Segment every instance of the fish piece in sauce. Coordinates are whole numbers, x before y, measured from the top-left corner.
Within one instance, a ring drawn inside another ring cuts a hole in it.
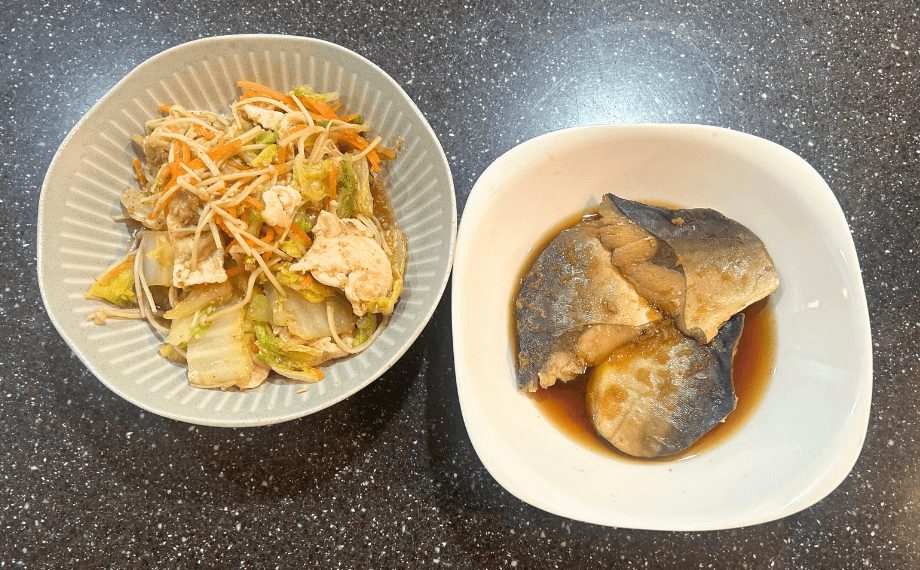
[[[708,343],[716,336],[720,327],[734,315],[774,292],[779,286],[778,276],[773,263],[762,241],[746,227],[711,209],[682,209],[672,210],[631,201],[609,194],[604,199],[608,212],[614,208],[668,247],[657,244],[658,259],[650,258],[658,265],[663,259],[666,265],[675,259],[684,277],[685,283],[682,306],[679,312],[672,312],[672,305],[658,305],[673,318],[680,331],[704,343]],[[647,283],[650,279],[638,279],[642,283]],[[637,276],[629,274],[635,281]]]
[[[733,411],[736,403],[732,375],[732,358],[743,328],[744,314],[737,314],[725,324],[710,344],[704,345],[684,335],[667,319],[643,336],[614,350],[606,362],[594,368],[590,374],[586,390],[586,404],[589,415],[597,433],[621,451],[633,456],[649,458],[671,455],[685,450]]]
[[[562,232],[552,240],[523,277],[520,290],[515,300],[516,324],[519,345],[518,360],[518,388],[533,391],[539,386],[548,387],[559,381],[571,380],[605,358],[616,347],[635,338],[650,324],[660,320],[661,314],[645,300],[612,264],[610,252],[601,243],[598,237],[600,225],[597,220],[585,220]]]
[[[633,285],[639,294],[668,316],[675,317],[683,311],[686,283],[683,270],[674,251],[668,244],[657,238],[620,211],[616,205],[612,194],[606,194],[602,200],[598,210],[599,240],[611,253],[611,260],[618,269]]]

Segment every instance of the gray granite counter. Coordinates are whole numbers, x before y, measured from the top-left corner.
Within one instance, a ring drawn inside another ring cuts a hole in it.
[[[920,19],[917,2],[658,2],[425,2],[255,3],[247,8],[238,2],[1,2],[0,14],[0,408],[0,567],[205,567],[704,568],[916,568],[920,554],[920,292],[920,192],[918,97],[920,93]],[[337,42],[375,61],[402,84],[431,122],[450,160],[461,208],[478,174],[495,158],[522,140],[559,128],[601,122],[692,122],[723,126],[769,138],[802,155],[826,178],[846,213],[862,264],[874,332],[875,383],[872,416],[864,450],[849,478],[829,497],[798,515],[756,527],[713,533],[658,533],[603,528],[559,518],[525,505],[500,488],[479,463],[462,424],[453,375],[448,294],[415,347],[381,380],[337,406],[301,420],[261,429],[228,430],[194,427],[146,414],[113,394],[87,372],[53,329],[41,305],[35,273],[35,223],[40,184],[54,151],[81,115],[131,68],[169,46],[210,34],[266,32],[313,36]]]

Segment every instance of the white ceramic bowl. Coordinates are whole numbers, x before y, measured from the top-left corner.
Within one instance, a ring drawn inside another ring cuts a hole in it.
[[[802,510],[826,496],[846,477],[861,450],[868,422],[872,383],[871,342],[867,308],[856,252],[839,204],[819,174],[793,152],[760,138],[723,129],[689,125],[626,125],[579,128],[552,133],[523,143],[496,160],[474,185],[461,222],[452,288],[453,337],[459,398],[468,433],[483,464],[505,489],[527,503],[565,517],[610,526],[666,530],[722,529],[767,522]],[[549,423],[529,398],[515,391],[514,358],[509,340],[510,300],[524,260],[550,229],[569,216],[596,204],[606,191],[636,200],[659,200],[684,206],[714,208],[749,227],[764,241],[776,264],[782,285],[773,298],[778,335],[775,368],[760,405],[732,436],[692,458],[677,462],[628,462],[587,449]]]
[[[50,318],[75,353],[101,381],[119,395],[145,409],[167,417],[199,424],[237,427],[277,423],[310,414],[350,396],[384,373],[411,345],[430,318],[444,290],[450,271],[456,231],[456,205],[449,165],[437,139],[417,107],[391,77],[368,60],[340,46],[315,39],[267,35],[213,37],[177,46],[149,59],[126,76],[87,113],[64,140],[45,177],[39,204],[38,233],[38,273],[42,296]],[[303,385],[275,381],[247,392],[223,392],[190,388],[183,367],[168,363],[157,354],[157,339],[145,323],[112,321],[103,328],[86,321],[86,316],[99,305],[82,297],[95,275],[125,251],[130,237],[124,224],[113,222],[111,216],[120,214],[119,195],[132,181],[130,134],[142,132],[145,120],[157,116],[158,103],[179,103],[188,108],[225,111],[238,94],[236,79],[250,79],[283,89],[306,83],[321,91],[338,91],[344,107],[363,116],[375,132],[391,143],[402,137],[401,152],[385,172],[398,222],[410,240],[405,292],[386,330],[367,351],[326,368],[326,379],[303,392]]]

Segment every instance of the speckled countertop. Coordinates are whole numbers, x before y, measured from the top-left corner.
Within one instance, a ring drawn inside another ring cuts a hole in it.
[[[410,567],[895,568],[915,567],[920,553],[920,364],[920,263],[920,182],[917,97],[920,90],[920,19],[917,2],[626,2],[597,7],[594,2],[425,2],[257,3],[253,9],[236,2],[17,2],[2,0],[0,31],[0,519],[0,566],[109,567]],[[752,528],[710,533],[657,533],[601,528],[552,516],[523,504],[500,488],[480,464],[465,433],[455,392],[447,296],[418,343],[383,379],[341,404],[305,419],[269,428],[238,430],[198,428],[148,415],[109,392],[85,370],[52,328],[39,300],[35,271],[35,219],[40,184],[54,151],[70,128],[99,97],[134,66],[169,46],[210,34],[269,32],[314,36],[339,43],[373,59],[400,82],[430,120],[450,159],[461,208],[476,177],[492,160],[518,142],[556,128],[602,122],[695,122],[729,127],[771,139],[802,155],[827,179],[847,214],[863,267],[874,333],[875,383],[873,409],[865,448],[851,475],[831,496],[800,514]]]

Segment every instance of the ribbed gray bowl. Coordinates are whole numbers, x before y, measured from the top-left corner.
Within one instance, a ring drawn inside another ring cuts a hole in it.
[[[310,38],[268,35],[237,35],[208,38],[180,45],[152,57],[123,78],[77,124],[63,142],[49,168],[42,187],[38,219],[38,275],[42,297],[51,320],[74,352],[105,385],[127,400],[151,412],[174,419],[204,425],[238,427],[278,423],[313,413],[348,397],[378,378],[404,354],[428,322],[445,288],[451,268],[456,234],[456,204],[449,167],[439,142],[418,108],[393,79],[370,61],[338,45]],[[386,330],[368,350],[325,368],[326,379],[305,389],[305,385],[274,381],[247,392],[225,392],[192,388],[187,384],[185,367],[169,363],[157,354],[158,339],[145,322],[112,320],[100,327],[85,319],[99,304],[84,299],[83,293],[99,273],[126,250],[130,236],[125,226],[111,219],[120,213],[119,194],[133,182],[131,133],[142,133],[145,120],[158,116],[157,105],[176,102],[188,108],[222,111],[238,96],[237,79],[254,80],[283,90],[306,83],[321,91],[337,91],[345,109],[361,114],[386,144],[403,139],[397,159],[391,163],[385,174],[399,225],[408,235],[409,252],[405,291]]]

